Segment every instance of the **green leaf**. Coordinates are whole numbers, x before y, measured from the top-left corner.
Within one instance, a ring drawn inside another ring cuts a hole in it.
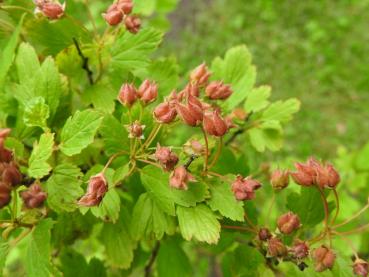
[[[134,13],[141,14],[145,16],[150,16],[155,10],[157,2],[157,0],[134,0]]]
[[[251,91],[255,83],[256,75],[256,70],[252,63],[251,55],[249,51],[245,45],[241,45],[228,50],[223,60],[219,57],[214,60],[211,68],[213,72],[213,79],[223,80],[226,84],[230,84],[234,92],[227,100],[224,105],[226,106],[227,110],[231,110],[244,101]]]
[[[275,102],[268,107],[263,113],[262,116],[262,120],[268,121],[269,120],[276,120],[282,122],[287,122],[291,120],[292,119],[292,115],[298,111],[300,107],[300,103],[297,99],[293,98],[292,98],[282,102],[284,101],[279,101]]]
[[[51,254],[50,247],[50,240],[51,236],[50,231],[52,227],[53,223],[51,219],[46,219],[39,222],[35,229],[33,230],[29,239],[26,251],[25,267],[28,277],[49,277],[51,274],[51,267],[50,258]]]
[[[125,269],[125,268],[129,268],[133,260],[134,255],[133,252],[135,245],[130,233],[129,226],[130,220],[129,216],[126,212],[122,211],[118,222],[114,224],[112,223],[105,223],[103,228],[101,232],[101,241],[105,247],[107,258],[107,262],[113,266]]]
[[[169,216],[163,212],[160,208],[150,197],[147,193],[145,193],[140,195],[140,196],[134,207],[132,216],[131,231],[132,234],[136,240],[140,240],[144,238],[161,240],[163,238],[164,234],[173,235],[175,231],[175,226],[174,217]]]
[[[355,167],[359,170],[368,171],[369,169],[369,141],[358,153],[355,158],[354,163],[355,163]]]
[[[192,267],[188,258],[186,254],[180,245],[177,241],[170,239],[172,240],[166,240],[161,242],[159,251],[157,259],[157,264],[158,276],[163,277],[170,277],[177,276],[186,277],[193,276]]]
[[[23,158],[24,154],[24,147],[23,143],[15,138],[11,137],[7,137],[5,141],[5,147],[8,149],[12,150],[16,158]]]
[[[129,151],[129,142],[128,133],[124,126],[112,115],[106,115],[103,120],[101,127],[99,130],[104,142],[104,149],[106,154],[110,156],[121,151]]]
[[[40,65],[37,54],[34,48],[28,43],[23,42],[19,47],[16,59],[16,66],[18,74],[18,77],[21,84],[28,84],[33,83],[36,78],[35,79],[35,74],[39,74],[38,73],[40,69]]]
[[[283,141],[281,131],[273,128],[268,128],[268,126],[264,126],[267,128],[255,128],[248,130],[248,134],[250,138],[251,145],[259,152],[264,152],[266,148],[272,151],[277,151],[281,149]]]
[[[244,221],[244,216],[243,201],[237,201],[232,191],[231,190],[231,186],[227,183],[220,181],[216,182],[213,182],[210,186],[211,199],[207,201],[210,207],[213,211],[219,211],[222,215],[235,221]]]
[[[195,239],[201,242],[206,242],[210,244],[215,244],[219,241],[221,227],[216,217],[213,213],[207,206],[203,204],[199,204],[198,206],[188,208],[180,206],[177,207],[177,214],[181,233],[184,239],[189,240]]]
[[[115,70],[126,71],[131,71],[136,69],[140,69],[147,66],[149,62],[149,57],[152,52],[157,48],[162,39],[162,33],[154,29],[150,28],[146,28],[141,30],[138,34],[132,34],[128,32],[124,32],[122,36],[119,37],[111,47],[111,56],[112,54],[111,68]]]
[[[246,100],[244,105],[244,109],[248,112],[256,112],[261,110],[268,106],[269,103],[268,98],[270,97],[271,93],[271,87],[269,86],[260,86],[260,87],[252,89]]]
[[[53,171],[53,173],[46,183],[48,196],[47,200],[49,207],[55,211],[60,212],[65,211],[70,212],[74,211],[77,207],[76,203],[78,198],[84,193],[81,187],[81,179],[82,174],[80,170],[77,166],[70,164],[59,164]]]
[[[63,153],[68,156],[72,156],[79,153],[90,144],[92,143],[96,132],[99,127],[101,123],[102,119],[101,115],[97,112],[92,110],[84,110],[83,112],[78,111],[71,117],[66,122],[61,133],[61,143],[60,148]]]
[[[51,156],[53,151],[54,139],[54,133],[45,133],[41,135],[39,142],[34,144],[33,150],[29,159],[29,163],[28,174],[30,177],[37,178],[41,178],[48,174],[51,170],[51,166],[46,162]]]
[[[115,100],[117,97],[117,92],[113,90],[113,89],[109,84],[103,83],[99,83],[89,87],[85,90],[82,96],[83,100],[85,101],[87,105],[92,104],[94,108],[102,112],[107,114],[111,114],[114,110],[115,106]]]
[[[0,87],[2,87],[8,72],[13,62],[14,57],[14,53],[16,49],[18,41],[18,38],[22,27],[25,14],[23,14],[18,24],[9,40],[6,45],[3,49],[0,56]]]
[[[321,222],[324,218],[324,209],[323,205],[319,191],[315,188],[311,188],[301,187],[301,191],[300,194],[294,192],[288,195],[287,200],[287,208],[293,212],[299,215],[302,224],[308,227],[312,227],[316,225]]]
[[[202,182],[196,182],[194,183],[189,183],[188,185],[188,189],[186,190],[179,190],[174,188],[170,188],[172,196],[173,199],[176,204],[181,205],[187,207],[196,206],[196,203],[201,202],[204,200],[208,193],[208,188],[206,184]],[[169,179],[167,183],[169,184]]]
[[[6,242],[1,236],[0,239],[0,277],[4,276],[3,275],[3,270],[5,267],[6,259],[10,249],[8,242]]]
[[[25,109],[24,114],[24,122],[28,127],[37,126],[43,128],[47,128],[47,118],[48,120],[50,114],[49,110],[49,106],[45,104],[45,99],[41,97],[37,97],[32,99],[31,99]]]
[[[99,218],[100,218],[107,221],[116,222],[119,217],[120,207],[121,202],[120,199],[119,195],[116,189],[111,187],[107,193],[105,195],[102,201],[98,207],[92,207],[91,210],[92,214]]]
[[[141,174],[141,180],[143,185],[150,196],[163,211],[170,215],[175,216],[175,209],[174,202],[169,184],[169,178],[168,174],[166,174],[160,169],[153,166],[147,166],[142,169]]]

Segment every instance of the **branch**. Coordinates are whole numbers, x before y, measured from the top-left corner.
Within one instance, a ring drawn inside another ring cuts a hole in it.
[[[184,166],[187,170],[188,168],[196,158],[197,158],[199,157],[193,154],[189,157],[189,159]]]
[[[149,277],[151,274],[152,267],[158,254],[158,253],[160,246],[160,241],[157,241],[152,252],[150,259],[148,263],[145,268],[145,277]]]
[[[89,81],[90,85],[93,85],[94,81],[93,80],[93,73],[89,67],[89,66],[88,62],[89,58],[85,56],[84,55],[82,52],[77,40],[75,39],[77,38],[73,38],[73,41],[77,50],[79,56],[81,57],[82,61],[82,68],[86,71],[87,77]]]

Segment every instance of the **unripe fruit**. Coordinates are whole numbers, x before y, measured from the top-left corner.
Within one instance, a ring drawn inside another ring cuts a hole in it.
[[[43,4],[42,4],[40,8],[41,12],[47,17],[50,19],[57,19],[61,18],[64,14],[65,6],[65,1],[63,5],[59,4],[61,3],[55,3],[47,2]]]
[[[270,181],[274,189],[279,190],[281,190],[287,187],[289,183],[289,173],[288,171],[276,170],[272,173],[271,178],[271,180]]]
[[[145,80],[141,85],[138,90],[137,92],[138,96],[142,102],[143,101],[146,104],[150,103],[156,100],[158,93],[158,87],[156,83],[154,82],[150,82],[149,80]]]
[[[130,33],[135,34],[139,32],[141,25],[141,20],[136,16],[127,16],[124,21],[126,28]]]
[[[191,72],[190,77],[191,82],[201,87],[205,86],[206,85],[211,74],[208,69],[205,63],[203,63],[197,67]]]
[[[176,109],[175,109],[174,105],[169,102],[165,102],[161,103],[155,108],[153,113],[155,118],[158,122],[167,124],[172,122],[175,120],[177,113]]]
[[[108,184],[105,177],[103,173],[100,173],[90,178],[86,193],[78,202],[79,205],[88,207],[95,206],[99,205],[103,199],[103,198],[108,190]]]
[[[176,168],[175,168],[170,177],[169,181],[170,187],[182,190],[187,190],[188,188],[187,183],[190,182],[194,182],[196,181],[194,177],[190,174],[184,166],[180,166]]]
[[[122,22],[123,18],[123,13],[118,9],[118,5],[114,3],[110,6],[105,14],[103,14],[103,16],[105,20],[109,25],[113,26],[117,25]]]
[[[133,84],[130,84],[127,83],[123,84],[120,90],[118,97],[119,102],[124,105],[128,107],[131,107],[135,102],[137,98],[137,93],[136,89]]]
[[[126,127],[129,133],[129,138],[137,138],[142,139],[144,138],[143,131],[145,129],[145,125],[140,125],[142,124],[138,121],[136,121]]]
[[[279,217],[277,222],[278,228],[282,234],[290,234],[296,230],[300,227],[300,221],[299,217],[295,214],[291,212],[289,212]]]
[[[159,162],[166,171],[170,171],[173,170],[173,169],[178,162],[178,157],[170,148],[166,147],[161,147],[160,144],[158,144],[154,155],[155,159]]]
[[[221,137],[225,135],[226,134],[228,130],[228,126],[226,121],[220,116],[219,111],[220,110],[214,110],[216,111],[209,112],[205,112],[204,114],[203,121],[203,125],[205,132],[209,134],[217,137]]]
[[[329,269],[333,268],[336,257],[336,256],[333,251],[329,248],[323,245],[322,246],[314,250],[312,254],[312,257],[314,261],[315,265],[315,269],[317,272],[321,272],[327,269]]]
[[[207,96],[211,99],[216,100],[223,100],[228,98],[233,92],[230,86],[231,85],[226,85],[221,81],[213,81],[207,86],[205,92]]]
[[[42,206],[47,197],[47,193],[43,191],[40,185],[35,183],[34,182],[27,190],[23,191],[20,192],[20,195],[23,200],[24,204],[26,207],[31,209],[33,208],[37,208]]]
[[[361,259],[356,259],[353,266],[353,270],[354,274],[358,276],[367,277],[368,275],[369,270],[369,266],[368,262],[365,261]]]
[[[119,10],[126,15],[130,14],[132,12],[133,6],[132,0],[119,0],[117,4]]]
[[[295,241],[291,249],[292,254],[294,258],[299,259],[303,259],[307,257],[308,257],[309,253],[309,247],[306,242],[299,240],[295,240]]]
[[[22,181],[22,175],[18,167],[15,163],[11,163],[4,166],[2,174],[2,181],[12,186],[16,186],[20,184]]]
[[[273,257],[282,257],[286,256],[288,252],[287,248],[280,239],[276,238],[270,238],[268,242],[268,254]]]
[[[194,96],[190,94],[187,94],[187,105],[184,105],[176,101],[176,104],[175,104],[177,112],[179,116],[183,121],[185,123],[190,126],[196,126],[202,122],[203,118],[203,110],[202,103]]]
[[[262,185],[257,181],[250,178],[252,177],[243,178],[242,176],[238,175],[235,180],[232,184],[232,190],[234,194],[236,199],[240,201],[247,200],[251,200],[255,198],[255,190],[259,189]]]
[[[268,228],[261,228],[258,233],[258,238],[262,241],[268,241],[271,237],[272,239],[272,235]]]
[[[0,209],[8,205],[11,200],[11,188],[8,184],[1,182],[0,183]]]

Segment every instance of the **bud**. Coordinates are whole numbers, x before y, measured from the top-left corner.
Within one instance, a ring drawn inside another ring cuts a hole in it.
[[[197,126],[203,119],[203,110],[202,103],[194,96],[190,94],[187,94],[187,105],[179,104],[181,103],[176,102],[176,108],[177,112],[180,117],[184,122],[185,123],[190,126]]]
[[[129,138],[135,138],[144,139],[143,130],[145,129],[145,125],[141,125],[139,121],[135,120],[137,121],[134,122],[130,125],[126,126],[127,129],[129,133]]]
[[[280,239],[276,238],[270,238],[268,242],[268,254],[272,257],[282,257],[286,256],[288,251],[287,248]]]
[[[5,164],[2,174],[2,180],[3,182],[8,184],[11,186],[15,186],[19,185],[22,181],[22,175],[18,167],[15,163],[11,163],[6,165]]]
[[[287,187],[289,183],[289,173],[288,171],[276,170],[272,173],[271,179],[271,183],[274,189],[279,190],[281,190]]]
[[[136,89],[133,84],[130,84],[126,83],[124,84],[123,84],[120,90],[118,97],[119,102],[122,104],[128,106],[126,107],[131,107],[135,102],[137,98],[137,93]]]
[[[158,87],[156,83],[154,82],[150,82],[149,80],[145,80],[141,85],[138,90],[138,97],[146,104],[150,103],[156,100],[158,93]]]
[[[105,20],[110,26],[114,26],[117,25],[122,22],[123,18],[123,13],[118,9],[118,5],[115,3],[108,8],[107,12],[103,14],[103,16]]]
[[[164,169],[164,170],[169,171],[173,170],[175,166],[178,162],[178,157],[170,148],[166,147],[161,147],[159,143],[158,143],[155,154],[155,158],[161,165]]]
[[[78,201],[78,205],[90,207],[99,205],[103,199],[105,195],[105,194],[108,190],[108,186],[107,182],[103,173],[100,173],[90,178],[86,194]]]
[[[296,230],[300,227],[300,221],[299,217],[295,214],[291,212],[289,212],[279,217],[277,221],[277,226],[281,233],[286,234],[290,234]]]
[[[360,276],[367,277],[368,275],[369,270],[369,266],[368,262],[367,262],[359,258],[355,260],[353,267],[353,271],[355,275]]]
[[[197,67],[191,72],[190,77],[191,82],[201,87],[206,85],[211,74],[208,69],[205,63],[203,63]]]
[[[117,4],[118,8],[118,10],[119,10],[126,15],[130,14],[132,12],[133,6],[132,0],[119,0]]]
[[[238,175],[235,180],[232,184],[232,190],[234,194],[236,199],[240,201],[247,200],[251,200],[255,198],[255,190],[259,189],[262,185],[257,181],[250,178],[252,177],[243,178],[242,176]]]
[[[47,197],[47,193],[43,191],[40,185],[35,183],[34,182],[27,190],[23,191],[20,192],[20,195],[23,200],[25,206],[30,209],[35,208],[42,206]]]
[[[217,99],[221,99],[223,100],[228,98],[233,92],[230,86],[231,85],[226,85],[221,81],[213,81],[207,86],[205,92],[207,96],[211,99],[215,100]]]
[[[321,272],[327,269],[329,269],[333,268],[336,257],[336,256],[332,250],[327,247],[323,245],[322,246],[314,250],[312,254],[312,257],[314,261],[315,265],[315,269],[317,272]]]
[[[308,257],[309,253],[309,247],[307,243],[303,241],[299,240],[295,240],[295,241],[291,249],[292,254],[294,258],[299,259],[303,259],[307,257]]]
[[[126,28],[130,33],[135,34],[139,32],[141,25],[141,20],[136,16],[127,16],[124,21]]]
[[[170,187],[182,190],[186,190],[188,189],[187,184],[189,182],[194,182],[196,181],[194,177],[190,174],[184,166],[180,166],[176,168],[175,168],[170,177],[169,183],[170,185]]]
[[[186,142],[183,147],[186,154],[190,156],[192,155],[201,156],[205,154],[205,149],[204,147],[199,141],[195,140],[191,140],[187,142]]]
[[[227,122],[220,116],[219,111],[220,110],[216,110],[212,112],[205,112],[203,119],[203,125],[205,132],[209,134],[217,137],[221,137],[225,135],[227,133],[228,129]]]
[[[272,235],[268,228],[261,228],[258,233],[259,240],[264,241],[268,241],[271,237],[272,239]]]
[[[50,19],[57,19],[61,18],[64,14],[65,6],[65,1],[62,6],[60,3],[46,2],[42,4],[41,4],[39,8],[44,15]]]
[[[8,184],[1,182],[0,183],[0,209],[8,205],[11,200],[11,188]]]

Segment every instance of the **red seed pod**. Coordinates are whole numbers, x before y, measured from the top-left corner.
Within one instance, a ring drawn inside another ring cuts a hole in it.
[[[294,258],[299,259],[303,259],[309,256],[309,248],[308,244],[304,241],[299,240],[295,240],[293,245],[291,249],[292,254]]]
[[[238,175],[235,180],[232,184],[232,190],[234,194],[236,199],[240,201],[247,200],[251,200],[255,198],[255,190],[259,189],[262,185],[257,181],[250,178],[252,177],[243,178],[242,176]]]
[[[124,105],[128,107],[131,107],[135,102],[137,98],[137,93],[136,89],[133,84],[124,83],[121,87],[118,97],[119,102]]]
[[[202,87],[206,85],[211,74],[208,69],[205,63],[203,63],[197,67],[191,72],[190,77],[191,82],[198,85],[198,86]]]
[[[282,257],[286,256],[288,252],[287,248],[280,239],[276,238],[272,238],[268,240],[268,254],[272,257]]]
[[[153,113],[156,120],[160,123],[168,124],[174,121],[177,115],[177,112],[174,106],[169,102],[165,102],[161,103],[155,108]]]
[[[118,9],[118,5],[115,3],[111,5],[110,5],[107,11],[103,15],[103,16],[105,20],[110,26],[114,26],[119,24],[121,23],[123,19],[123,15],[122,11]]]
[[[329,177],[327,186],[331,188],[335,188],[338,185],[340,181],[340,176],[339,174],[333,166],[334,165],[328,164],[326,165]]]
[[[202,103],[194,96],[188,93],[187,98],[187,105],[184,105],[176,101],[175,105],[177,112],[179,116],[183,121],[185,123],[190,126],[196,126],[202,122],[203,118],[203,110]]]
[[[108,190],[108,184],[105,177],[103,173],[100,173],[90,178],[86,193],[78,202],[79,205],[88,207],[95,206],[99,205],[103,199],[105,195]]]
[[[8,163],[13,159],[13,155],[12,151],[9,150],[5,148],[4,144],[5,142],[5,138],[1,138],[0,136],[0,162],[3,162]]]
[[[0,183],[0,209],[4,207],[10,203],[11,199],[11,188],[8,184],[1,182]]]
[[[314,250],[312,254],[312,257],[314,261],[315,265],[315,271],[320,272],[324,271],[324,270],[333,268],[336,257],[336,256],[333,251],[329,248],[323,245],[322,246]]]
[[[150,82],[149,80],[145,80],[141,85],[138,90],[137,93],[139,98],[146,104],[150,103],[156,100],[158,93],[158,87],[156,83],[154,82]]]
[[[273,188],[277,190],[281,190],[287,187],[289,183],[289,173],[287,169],[286,171],[280,170],[276,170],[272,173],[270,181],[272,185]]]
[[[359,259],[356,259],[353,266],[353,270],[354,274],[358,276],[367,277],[369,273],[369,266],[368,262],[367,262],[363,260],[358,258]]]
[[[259,232],[258,233],[258,238],[262,241],[267,241],[272,238],[272,235],[268,228],[260,228]]]
[[[139,32],[141,25],[141,19],[136,16],[131,15],[126,17],[124,22],[126,27],[126,28],[130,33],[135,34]]]
[[[140,125],[142,124],[138,121],[134,121],[131,125],[126,126],[129,133],[129,138],[137,138],[142,139],[144,138],[143,131],[145,129],[145,125]]]
[[[132,0],[119,0],[117,4],[119,10],[126,15],[130,14],[131,13],[133,8],[133,4]]]
[[[64,14],[65,6],[65,1],[63,5],[59,4],[61,3],[50,2],[46,2],[39,6],[42,13],[47,17],[52,20],[61,18]]]
[[[221,81],[213,81],[206,87],[205,92],[207,96],[211,99],[216,100],[223,100],[228,98],[233,92],[230,86],[225,84]]]
[[[11,163],[4,166],[2,174],[2,180],[3,182],[8,184],[13,187],[19,185],[22,181],[22,175],[18,167],[15,163]]]
[[[164,169],[164,170],[168,171],[172,171],[177,163],[178,163],[178,156],[168,147],[161,147],[159,143],[158,143],[155,154],[154,155],[155,159],[159,162]]]
[[[200,95],[200,90],[198,85],[194,84],[187,84],[185,88],[180,92],[179,91],[178,97],[182,99],[183,98],[187,95],[192,95],[196,97],[199,97]]]
[[[309,162],[305,164],[301,163],[295,163],[295,166],[297,170],[296,172],[292,172],[291,175],[294,181],[298,184],[304,186],[310,186],[314,185],[315,173],[315,163],[314,165],[310,162]]]
[[[300,227],[300,221],[299,217],[295,214],[291,212],[289,212],[279,217],[277,221],[277,226],[281,233],[286,234],[290,234],[296,230]]]
[[[47,197],[47,193],[43,191],[40,185],[35,183],[34,182],[27,190],[23,191],[20,192],[20,195],[23,200],[25,206],[30,209],[35,208],[42,206]]]
[[[169,181],[170,187],[182,190],[186,190],[188,189],[187,184],[189,182],[196,182],[195,178],[190,174],[184,166],[180,166],[176,168],[175,168],[170,177]]]
[[[221,137],[225,135],[226,134],[228,130],[228,126],[226,121],[220,116],[219,111],[220,110],[216,110],[212,112],[205,112],[203,119],[203,125],[205,132],[209,134],[217,137]]]

